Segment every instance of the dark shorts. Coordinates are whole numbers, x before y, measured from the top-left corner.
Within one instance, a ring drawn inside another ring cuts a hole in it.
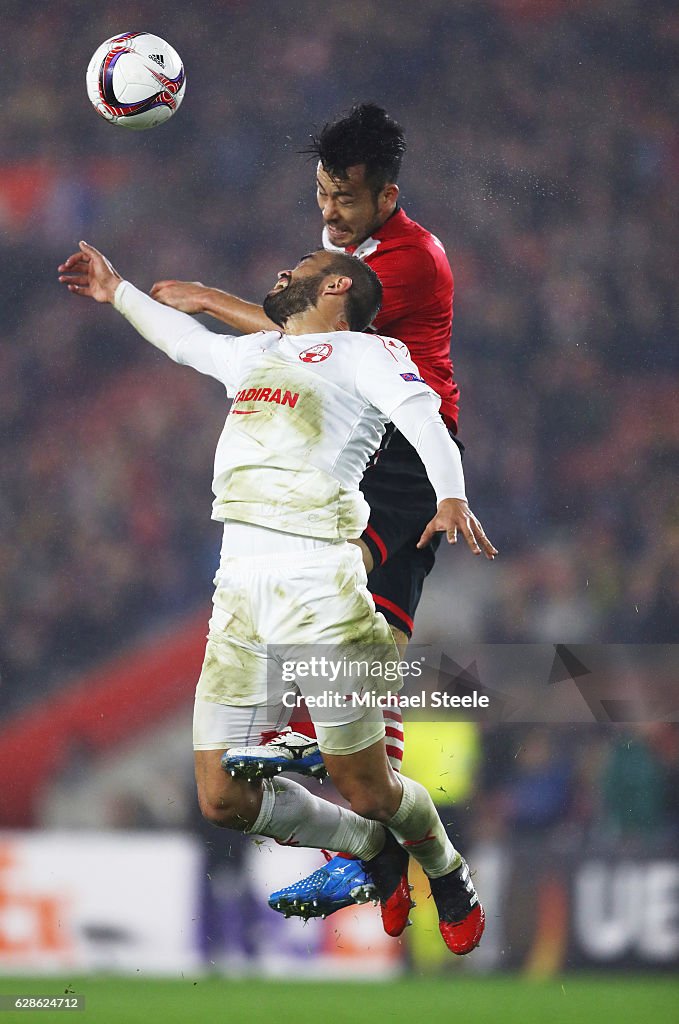
[[[382,612],[388,622],[408,635],[412,635],[414,615],[420,599],[424,580],[433,567],[441,533],[425,549],[417,550],[416,545],[425,527],[435,514],[437,506],[434,490],[428,480],[424,465],[414,449],[398,431],[391,428],[381,448],[367,469],[360,486],[371,509],[369,523],[362,537],[372,554],[375,567],[368,577],[368,585],[378,610]],[[451,434],[462,453],[465,447]]]

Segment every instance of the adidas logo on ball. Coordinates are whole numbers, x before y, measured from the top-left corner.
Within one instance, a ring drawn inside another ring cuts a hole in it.
[[[165,63],[164,56],[161,54],[149,54],[149,59],[157,63],[160,67],[164,69]]]

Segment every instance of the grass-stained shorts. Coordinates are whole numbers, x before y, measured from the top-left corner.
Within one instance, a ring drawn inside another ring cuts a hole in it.
[[[400,689],[399,658],[388,624],[376,608],[367,586],[366,574],[358,546],[340,542],[305,552],[223,560],[217,582],[205,656],[197,687],[194,720],[194,749],[216,749],[260,743],[262,734],[287,724],[301,692],[316,728],[320,749],[327,753],[351,753],[370,745],[384,735],[384,719],[377,699]]]

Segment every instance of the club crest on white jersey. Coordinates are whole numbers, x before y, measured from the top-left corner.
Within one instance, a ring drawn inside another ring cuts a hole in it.
[[[302,362],[309,363],[316,363],[321,362],[328,358],[333,353],[333,346],[328,343],[323,343],[311,347],[299,353],[299,358]]]

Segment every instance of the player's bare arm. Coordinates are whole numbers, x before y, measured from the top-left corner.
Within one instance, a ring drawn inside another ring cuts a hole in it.
[[[115,292],[122,279],[104,255],[84,241],[79,241],[79,251],[69,256],[65,262],[58,267],[60,282],[66,284],[70,292],[93,299],[101,303],[112,303]]]
[[[261,305],[247,301],[219,289],[206,286],[199,282],[190,282],[171,280],[162,280],[155,283],[150,291],[150,296],[157,301],[188,314],[208,314],[237,330],[247,333],[255,333],[262,330],[273,330],[277,327],[264,313]]]
[[[439,502],[436,514],[427,525],[417,545],[419,549],[427,546],[437,532],[445,532],[449,543],[453,544],[457,542],[458,531],[462,534],[473,554],[478,555],[483,554],[491,561],[499,552],[486,536],[481,524],[469,507],[465,500],[454,498],[448,498]]]

